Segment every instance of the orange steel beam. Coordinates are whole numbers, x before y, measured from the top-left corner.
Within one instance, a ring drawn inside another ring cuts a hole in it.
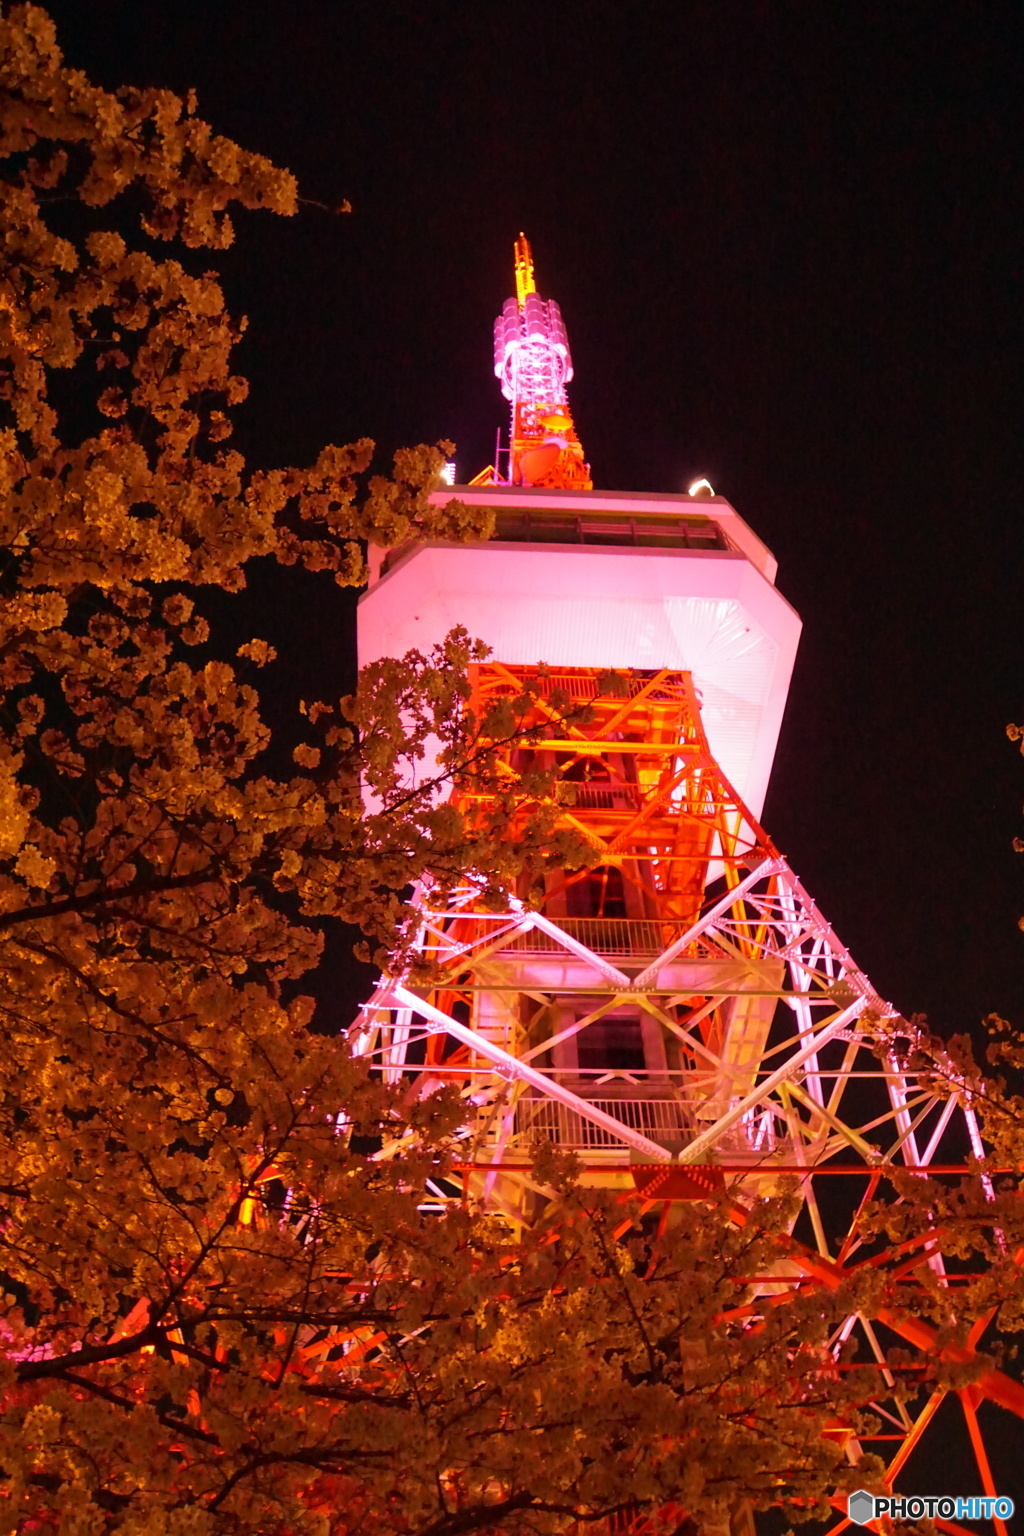
[[[877,1319],[893,1332],[929,1355],[968,1365],[979,1358],[978,1351],[969,1347],[946,1345],[938,1348],[938,1330],[931,1324],[888,1307],[878,1308]],[[1024,1386],[996,1368],[983,1372],[974,1386],[981,1394],[1024,1419]],[[826,1289],[838,1289],[844,1276],[838,1265],[834,1265],[788,1238],[785,1243],[786,1254],[807,1273],[818,1278]]]
[[[958,1394],[965,1417],[985,1494],[995,1498],[997,1492],[980,1429],[974,1405],[969,1400],[969,1390],[960,1390]],[[992,1522],[999,1536],[1008,1536],[1008,1531],[1005,1521],[997,1516],[993,1515]]]

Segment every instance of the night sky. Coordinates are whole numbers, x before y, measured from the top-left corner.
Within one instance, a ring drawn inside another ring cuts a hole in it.
[[[221,261],[230,303],[252,323],[239,360],[254,385],[236,440],[254,463],[308,462],[323,443],[372,435],[386,457],[398,445],[451,436],[463,479],[487,463],[507,412],[491,370],[491,320],[512,288],[511,242],[522,227],[533,240],[541,292],[562,304],[574,352],[573,410],[599,488],[675,491],[705,473],[779,557],[779,586],[806,626],[764,821],[881,993],[946,1033],[972,1028],[993,1008],[1023,1023],[1024,861],[1010,845],[1023,828],[1024,764],[1003,731],[1024,713],[1021,497],[1021,119],[1024,7],[994,3],[637,3],[302,3],[64,0],[51,5],[69,59],[101,82],[197,87],[201,111],[218,129],[294,170],[310,203],[294,221],[241,217],[238,245]],[[276,686],[280,700],[351,684],[354,600],[325,582],[305,586],[276,577],[256,581],[257,631],[285,646]],[[321,211],[345,198],[351,215]]]

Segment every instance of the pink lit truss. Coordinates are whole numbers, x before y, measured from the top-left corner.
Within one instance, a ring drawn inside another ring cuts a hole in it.
[[[698,919],[670,937],[662,920],[547,917],[513,902],[505,914],[483,912],[471,880],[443,907],[421,890],[419,946],[458,990],[419,992],[398,976],[384,976],[362,1012],[356,1048],[389,1078],[425,1095],[442,1082],[457,1082],[466,1104],[462,1195],[438,1184],[433,1191],[439,1208],[457,1197],[483,1202],[515,1223],[528,1222],[535,1191],[530,1172],[532,1147],[541,1138],[578,1154],[587,1173],[617,1174],[649,1210],[668,1198],[696,1198],[713,1186],[737,1198],[768,1191],[783,1174],[798,1179],[803,1208],[781,1267],[793,1286],[839,1287],[847,1271],[868,1257],[851,1221],[893,1168],[964,1174],[984,1152],[969,1090],[963,1083],[946,1097],[909,1066],[914,1030],[879,998],[783,857],[764,851],[764,833],[742,809],[736,840],[749,849],[746,872],[711,879]],[[629,1005],[675,1042],[676,1069],[576,1071],[571,1081],[549,1062],[560,1031],[539,1042],[525,1039],[518,1000],[526,992],[556,1019],[566,1019],[563,1003],[577,1002],[570,1035]],[[836,1355],[853,1333],[862,1359],[882,1360],[885,1348],[902,1347],[927,1357],[938,1350],[934,1326],[914,1316],[906,1287],[925,1266],[940,1284],[951,1283],[938,1234],[925,1232],[914,1251],[869,1256],[887,1273],[901,1302],[846,1319],[831,1343]],[[863,1445],[850,1434],[846,1448],[852,1460],[865,1450],[883,1456],[893,1486],[947,1394],[939,1390],[913,1411],[894,1396],[873,1405],[884,1430]],[[959,1396],[985,1491],[996,1491],[977,1421],[979,1407],[989,1402],[1024,1418],[1024,1387],[991,1368]],[[713,1010],[727,1023],[712,1047],[700,1025]],[[410,1142],[399,1125],[379,1155],[389,1159]],[[780,1274],[763,1290],[779,1293]]]

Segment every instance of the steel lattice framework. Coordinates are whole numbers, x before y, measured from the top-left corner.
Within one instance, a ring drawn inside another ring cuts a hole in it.
[[[797,1179],[803,1207],[779,1271],[764,1282],[766,1294],[813,1285],[833,1291],[865,1257],[854,1218],[895,1169],[964,1173],[983,1149],[967,1086],[946,1094],[907,1064],[914,1030],[876,993],[784,858],[727,783],[708,748],[690,675],[662,670],[630,675],[612,690],[594,669],[547,672],[492,664],[479,668],[474,706],[481,716],[494,698],[532,699],[521,718],[521,735],[500,753],[510,782],[530,766],[553,775],[552,799],[593,848],[594,868],[548,879],[544,893],[512,893],[505,913],[484,910],[472,878],[442,905],[420,891],[418,949],[438,970],[430,989],[413,987],[404,975],[384,976],[362,1012],[358,1047],[391,1080],[407,1079],[419,1092],[445,1081],[458,1083],[467,1104],[462,1198],[486,1203],[515,1223],[529,1222],[536,1194],[530,1165],[541,1138],[579,1154],[585,1183],[641,1196],[644,1212],[725,1188],[740,1220],[752,1194],[770,1192],[784,1177]],[[896,1342],[926,1358],[938,1349],[936,1329],[914,1315],[913,1292],[924,1270],[954,1290],[938,1232],[924,1230],[916,1243],[869,1257],[886,1276],[886,1301],[873,1316],[850,1315],[832,1341],[836,1355],[852,1333],[863,1357],[881,1360]],[[851,1458],[868,1449],[886,1458],[890,1485],[899,1477],[946,1394],[936,1391],[914,1414],[894,1396],[873,1405],[885,1430],[864,1444],[845,1434]],[[996,1491],[977,1419],[986,1400],[1024,1418],[1024,1387],[991,1369],[959,1396],[985,1492]],[[456,797],[469,817],[488,792],[470,788]],[[984,1323],[977,1324],[962,1359],[979,1346]],[[407,1144],[398,1130],[384,1157]],[[438,1205],[454,1196],[439,1185]]]

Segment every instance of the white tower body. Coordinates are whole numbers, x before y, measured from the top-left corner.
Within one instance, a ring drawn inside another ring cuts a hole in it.
[[[724,498],[489,485],[446,488],[434,498],[495,507],[499,515],[494,539],[481,543],[422,542],[377,558],[370,585],[359,606],[359,665],[433,645],[458,624],[490,647],[496,661],[511,665],[669,670],[691,673],[702,703],[702,717],[711,747],[727,779],[757,816],[762,810],[802,623],[774,585],[776,560]]]

